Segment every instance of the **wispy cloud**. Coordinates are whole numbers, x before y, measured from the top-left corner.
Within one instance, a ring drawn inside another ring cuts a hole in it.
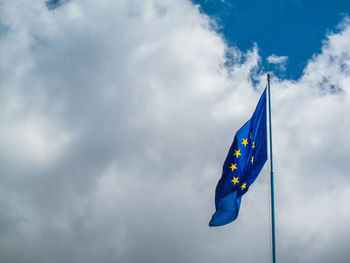
[[[277,56],[274,54],[273,54],[267,58],[268,63],[275,64],[277,64],[286,63],[286,62],[288,58],[287,56]]]
[[[285,71],[286,70],[286,66],[288,58],[287,56],[278,56],[274,54],[273,54],[268,57],[267,58],[268,63],[273,64],[275,64],[281,71]]]

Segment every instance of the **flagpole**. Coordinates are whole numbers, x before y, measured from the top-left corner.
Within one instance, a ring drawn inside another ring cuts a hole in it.
[[[270,156],[270,173],[271,193],[271,211],[272,231],[272,263],[276,263],[276,256],[275,227],[275,221],[274,200],[274,181],[273,172],[272,143],[272,138],[271,117],[271,113],[270,84],[270,74],[267,74],[268,92],[268,97],[269,117],[269,126]]]

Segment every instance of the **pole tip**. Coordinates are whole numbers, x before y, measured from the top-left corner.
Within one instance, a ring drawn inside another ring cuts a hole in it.
[[[270,79],[270,75],[271,74],[267,73],[267,78],[268,82]]]

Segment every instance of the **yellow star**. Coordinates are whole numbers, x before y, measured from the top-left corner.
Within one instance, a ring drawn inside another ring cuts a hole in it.
[[[248,138],[246,139],[243,138],[243,140],[242,144],[246,147],[246,145],[248,144],[248,140],[247,142]]]
[[[233,150],[235,151],[234,155],[236,155],[237,159],[239,155],[240,156],[241,155],[240,150],[236,151],[238,150]]]
[[[252,139],[252,133],[250,133],[250,139]]]
[[[234,183],[234,185],[237,183],[239,183],[238,178],[240,177],[233,177],[233,180],[230,181]]]
[[[254,156],[252,156],[251,161],[252,165],[254,161]]]
[[[252,147],[253,148],[255,148],[255,142],[253,142]]]
[[[237,170],[236,164],[231,164],[231,167],[230,167],[232,170],[233,172],[236,168]]]
[[[241,187],[241,188],[243,191],[246,187],[246,183],[243,183]]]

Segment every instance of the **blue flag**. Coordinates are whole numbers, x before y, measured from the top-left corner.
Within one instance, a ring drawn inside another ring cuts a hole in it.
[[[235,220],[238,215],[242,197],[248,190],[250,186],[255,180],[263,167],[267,159],[267,142],[266,109],[266,89],[265,89],[251,118],[237,131],[223,166],[223,170],[222,175],[217,185],[215,195],[215,202],[216,210],[208,226],[219,226],[227,224]]]

